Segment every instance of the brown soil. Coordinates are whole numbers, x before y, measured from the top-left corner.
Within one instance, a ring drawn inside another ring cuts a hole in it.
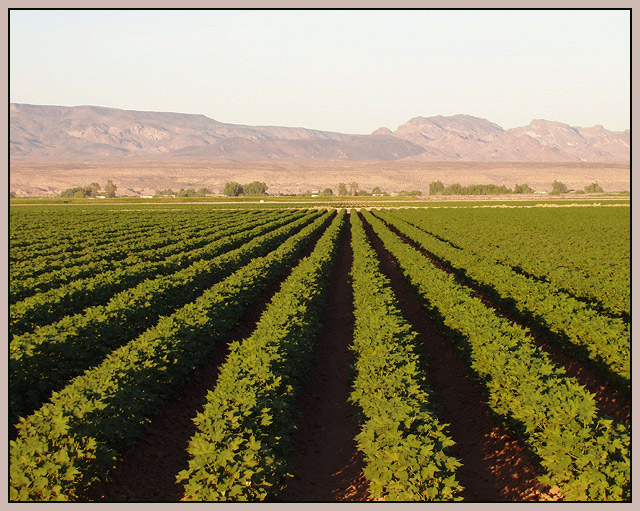
[[[563,182],[571,189],[581,190],[587,185],[597,181],[607,192],[630,190],[630,164],[609,162],[480,162],[460,161],[450,162],[314,160],[298,161],[273,160],[265,161],[237,161],[214,159],[150,159],[138,158],[99,162],[23,161],[12,157],[10,164],[10,190],[21,196],[54,196],[66,189],[94,182],[104,183],[110,178],[116,186],[118,195],[151,195],[158,190],[207,187],[212,193],[221,194],[227,181],[246,183],[258,181],[267,183],[269,193],[303,193],[310,190],[322,190],[328,186],[337,194],[338,183],[358,182],[359,189],[370,191],[376,186],[387,192],[397,192],[401,190],[422,190],[426,195],[430,183],[441,179],[446,186],[456,182],[464,185],[491,183],[512,188],[517,183],[526,183],[535,190],[550,192],[554,179]]]
[[[417,341],[424,349],[428,362],[426,374],[428,385],[434,393],[434,404],[439,411],[438,415],[441,422],[449,424],[448,431],[456,445],[452,447],[451,454],[461,460],[462,466],[456,471],[456,477],[464,488],[462,496],[465,501],[482,502],[545,500],[551,498],[549,488],[538,482],[537,477],[541,475],[536,464],[529,455],[523,442],[511,435],[495,421],[480,384],[470,378],[464,363],[456,356],[453,346],[445,340],[427,314],[423,306],[370,226],[365,221],[365,227],[373,247],[378,254],[382,271],[389,279],[403,314],[418,334]]]
[[[302,414],[297,429],[292,436],[292,450],[288,461],[292,478],[278,500],[283,501],[366,501],[368,484],[362,473],[362,458],[356,447],[354,439],[360,429],[354,416],[356,409],[347,401],[350,389],[350,365],[354,356],[349,347],[352,342],[353,324],[350,281],[349,276],[352,259],[349,222],[342,231],[335,267],[331,277],[323,328],[318,337],[310,374],[301,391],[297,405]]]
[[[241,320],[228,336],[227,341],[219,346],[200,370],[176,395],[175,399],[165,404],[144,428],[140,440],[118,460],[116,467],[109,473],[109,480],[97,483],[88,490],[87,501],[119,502],[177,502],[183,497],[183,485],[175,482],[177,474],[188,467],[189,456],[186,450],[190,439],[197,430],[192,420],[203,408],[208,390],[214,388],[220,368],[227,356],[229,343],[239,341],[251,335],[266,305],[277,291],[288,275],[285,275],[282,279],[271,286],[262,295],[257,303]],[[301,258],[309,255],[320,236],[318,234],[302,253]]]
[[[551,361],[565,369],[567,376],[574,378],[592,394],[602,415],[608,416],[621,423],[630,424],[631,407],[630,398],[607,381],[605,377],[595,369],[590,367],[589,362],[576,359],[565,351],[547,342],[542,334],[538,333],[540,325],[532,325],[519,315],[505,311],[498,303],[480,290],[478,285],[466,278],[453,271],[449,265],[444,263],[432,254],[409,240],[390,225],[390,229],[408,244],[430,259],[432,263],[442,270],[454,275],[457,282],[471,289],[478,298],[482,300],[484,304],[492,308],[499,314],[516,324],[530,329],[528,335],[536,344],[539,348],[545,351]]]

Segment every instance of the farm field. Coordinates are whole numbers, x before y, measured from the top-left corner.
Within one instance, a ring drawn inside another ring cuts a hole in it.
[[[471,203],[427,204],[343,202],[271,204],[109,204],[26,205],[9,208],[9,343],[10,501],[69,500],[87,502],[265,501],[272,502],[412,501],[518,502],[523,501],[631,501],[630,451],[631,242],[629,201],[592,200],[580,202]]]

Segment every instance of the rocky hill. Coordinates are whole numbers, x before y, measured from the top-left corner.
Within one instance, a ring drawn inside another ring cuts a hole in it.
[[[70,107],[10,104],[10,156],[12,161],[115,161],[123,158],[202,159],[224,159],[254,161],[277,160],[441,161],[605,162],[614,161],[625,162],[630,160],[630,131],[614,132],[599,126],[583,128],[552,121],[535,120],[527,126],[507,130],[487,120],[466,115],[415,117],[393,131],[386,127],[380,128],[369,135],[354,135],[295,127],[253,126],[222,123],[202,115],[173,113],[132,111],[92,106]]]

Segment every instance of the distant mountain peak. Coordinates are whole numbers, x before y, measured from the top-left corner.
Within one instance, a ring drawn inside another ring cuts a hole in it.
[[[170,158],[230,158],[248,160],[281,160],[322,159],[449,161],[630,161],[630,131],[612,132],[599,125],[589,128],[573,127],[561,122],[535,119],[527,126],[507,130],[486,119],[464,114],[413,117],[393,131],[386,127],[379,128],[368,135],[354,135],[303,128],[272,126],[251,126],[219,122],[201,114],[137,111],[87,105],[75,107],[17,104],[10,104],[10,155],[11,159],[32,160],[120,159],[124,157]]]
[[[391,135],[394,133],[387,127],[380,127],[372,132],[371,135]]]

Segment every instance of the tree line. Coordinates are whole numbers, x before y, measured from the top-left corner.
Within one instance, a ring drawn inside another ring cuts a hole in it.
[[[576,190],[572,192],[574,193],[582,194],[587,193],[603,193],[604,191],[600,185],[594,182],[592,184],[585,186],[583,190]],[[568,193],[571,192],[564,183],[554,180],[551,193],[552,194]]]
[[[530,188],[528,184],[516,185],[513,190],[503,185],[487,184],[481,184],[462,186],[458,182],[446,187],[441,181],[430,182],[429,189],[429,195],[490,195],[517,194],[534,193],[534,190]]]
[[[174,197],[204,197],[211,192],[206,188],[201,188],[196,191],[194,188],[186,188],[188,189],[181,188],[177,193],[171,189],[161,190],[157,191],[154,195],[156,197],[169,196]]]
[[[223,191],[224,195],[234,197],[242,195],[247,196],[262,196],[266,195],[267,186],[266,183],[255,181],[245,185],[232,181],[225,184]]]
[[[497,195],[520,194],[530,194],[535,192],[528,184],[516,184],[513,189],[507,187],[503,185],[487,184],[480,184],[463,186],[458,183],[453,184],[445,187],[441,181],[430,182],[429,189],[429,195]],[[562,181],[553,180],[551,195],[573,192],[574,193],[602,193],[603,189],[596,183],[585,186],[583,190],[570,191]]]
[[[98,183],[94,182],[87,186],[70,188],[63,191],[60,195],[61,198],[89,198],[101,196],[110,198],[115,197],[116,193],[117,187],[111,180],[108,180],[104,188],[104,192],[100,192],[101,187]]]

